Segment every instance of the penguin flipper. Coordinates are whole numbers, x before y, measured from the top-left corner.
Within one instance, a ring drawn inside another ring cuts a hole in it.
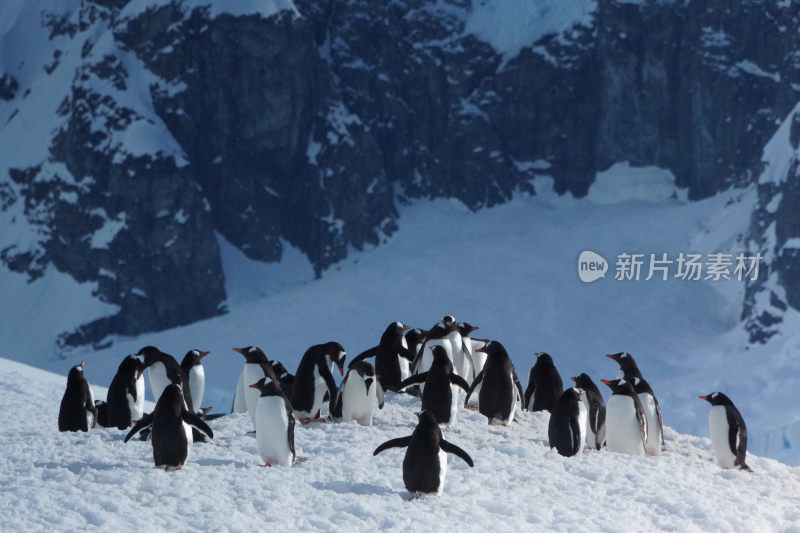
[[[728,433],[729,447],[733,454],[736,456],[735,465],[744,467],[747,440],[746,427],[740,414],[733,407],[726,405],[726,416],[729,429]]]
[[[384,405],[384,397],[385,395],[384,390],[379,381],[380,380],[376,380],[375,384],[376,388],[376,394],[378,402],[378,405],[379,409],[383,409]]]
[[[335,381],[331,372],[327,365],[319,364],[318,368],[319,370],[319,374],[324,380],[328,388],[328,391],[331,397],[335,395],[338,389],[336,385]]]
[[[471,396],[475,389],[481,382],[484,376],[484,370],[481,370],[467,391],[467,395],[465,399],[464,405],[466,406]]]
[[[451,384],[455,385],[462,388],[466,392],[468,392],[470,387],[466,380],[457,374],[451,373],[449,376],[449,380]]]
[[[422,355],[427,345],[428,339],[429,341],[430,332],[427,333],[424,340],[414,358],[412,365],[412,372],[415,374],[419,372],[419,367],[421,364],[422,359]]]
[[[572,437],[571,448],[573,454],[576,454],[580,448],[581,442],[585,439],[585,435],[581,434],[579,421],[578,421],[577,417],[570,417],[569,423],[571,436]]]
[[[287,431],[287,438],[289,446],[292,456],[293,462],[297,460],[295,449],[295,419],[293,415],[293,411],[291,408],[291,403],[286,399],[287,407],[288,422]]]
[[[342,414],[342,392],[345,385],[350,374],[350,372],[348,372],[339,387],[336,393],[330,401],[329,406],[330,413],[332,418],[337,419],[341,419],[343,415]]]
[[[472,357],[471,351],[466,348],[466,343],[462,342],[462,353],[464,358],[466,359],[470,366],[470,373],[472,373],[474,379],[474,372],[475,366]]]
[[[182,420],[188,424],[196,428],[200,431],[206,434],[209,438],[213,439],[214,437],[213,432],[209,426],[199,417],[195,414],[187,410],[184,410],[181,416]]]
[[[663,428],[662,417],[660,407],[658,401],[653,394],[653,400],[654,400],[657,418],[658,428],[660,434],[661,440],[661,445],[664,446],[665,444],[663,432]]]
[[[148,413],[143,416],[133,427],[126,436],[124,442],[126,443],[134,436],[138,433],[148,428],[152,425],[153,421],[153,413]]]
[[[410,434],[409,436],[392,439],[383,443],[376,448],[373,453],[373,456],[375,456],[389,448],[400,447],[407,447],[411,440]]]
[[[646,448],[648,431],[647,420],[640,402],[638,402],[638,398],[634,395],[633,397],[635,400],[637,418],[639,423],[642,443],[646,450]]]
[[[466,462],[470,467],[475,466],[472,459],[467,452],[462,449],[454,444],[453,444],[443,439],[440,442],[440,448],[447,453],[449,453],[457,456]]]
[[[419,374],[415,374],[407,378],[401,382],[398,386],[397,390],[400,391],[405,388],[413,384],[418,383],[424,383],[427,378],[428,372],[424,372]]]
[[[522,388],[521,383],[517,375],[515,369],[514,371],[512,367],[512,378],[516,387],[517,391],[518,392],[520,401],[522,401],[524,397],[523,391]],[[523,406],[523,410],[525,408],[524,404]]]
[[[416,354],[414,352],[407,348],[403,346],[399,346],[398,351],[398,355],[408,360],[409,361],[413,362]]]
[[[378,346],[373,347],[368,349],[364,351],[358,355],[348,364],[348,368],[352,368],[355,363],[359,362],[364,360],[375,356],[377,352]]]
[[[523,410],[530,410],[529,407],[531,404],[531,399],[535,393],[535,382],[533,374],[533,369],[531,369],[529,381],[523,396],[524,400]]]

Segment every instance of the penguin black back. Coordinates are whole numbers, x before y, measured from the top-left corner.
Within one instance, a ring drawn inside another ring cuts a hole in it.
[[[68,375],[66,389],[61,402],[58,419],[59,431],[88,431],[89,427],[95,427],[98,415],[93,396],[83,372],[86,364],[82,363],[71,368]],[[87,419],[90,412],[92,416],[91,425]]]
[[[522,400],[523,394],[512,362],[502,344],[497,341],[490,341],[476,352],[486,352],[487,358],[482,370],[476,377],[470,388],[465,401],[465,406],[477,386],[481,385],[479,397],[479,412],[488,418],[490,424],[500,423],[509,425],[513,418],[516,405],[517,394]]]
[[[737,467],[743,470],[751,471],[750,467],[745,463],[747,443],[747,431],[744,419],[729,397],[719,391],[698,398],[708,401],[712,407],[709,419],[713,451],[718,463],[724,467]],[[731,459],[725,456],[725,450],[733,456],[733,465],[727,462]],[[724,410],[724,416],[714,413],[715,409]]]
[[[588,406],[588,430],[596,436],[593,443],[587,442],[587,445],[596,449],[600,449],[605,441],[605,418],[606,414],[605,403],[601,393],[591,378],[586,373],[582,373],[569,379],[575,382],[575,386],[585,392],[585,396]]]
[[[403,333],[410,328],[399,322],[391,322],[384,331],[378,345],[367,350],[356,356],[348,366],[352,368],[354,364],[370,357],[375,357],[375,370],[384,389],[391,390],[396,390],[402,378],[400,366],[398,357],[403,357],[410,361],[414,359],[414,354],[407,348],[403,346]]]
[[[583,416],[580,396],[586,393],[575,388],[569,388],[561,394],[558,400],[554,403],[548,425],[548,436],[550,447],[555,448],[559,454],[568,457],[575,455],[581,451],[585,438],[586,421]]]
[[[551,411],[555,403],[563,393],[563,383],[550,355],[546,353],[540,353],[536,355],[536,362],[530,371],[528,387],[525,393],[525,407],[532,411]]]
[[[144,391],[143,384],[137,387],[137,380],[141,379],[141,375],[144,369],[143,357],[136,355],[128,355],[121,362],[108,390],[106,402],[107,415],[106,420],[107,427],[115,427],[119,429],[126,429],[144,413],[132,412],[132,403],[140,402],[144,399],[139,397],[139,393]]]
[[[469,385],[463,378],[454,373],[453,365],[442,345],[431,346],[434,358],[429,370],[425,372],[410,377],[401,383],[400,388],[404,388],[412,384],[425,382],[425,386],[422,396],[422,410],[432,414],[439,424],[447,424],[452,422],[455,415],[453,411],[456,406],[454,402],[452,384],[461,387],[465,392],[469,390]]]
[[[306,350],[299,364],[294,378],[291,400],[294,410],[312,417],[315,417],[324,396],[324,392],[328,392],[329,398],[334,398],[338,388],[331,373],[331,365],[336,364],[342,376],[346,353],[341,344],[332,341],[324,344],[313,345]],[[318,390],[317,378],[323,379],[326,391]]]

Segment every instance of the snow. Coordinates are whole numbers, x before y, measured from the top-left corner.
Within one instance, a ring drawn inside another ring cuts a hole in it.
[[[686,191],[676,188],[674,175],[668,170],[657,167],[632,167],[627,161],[615,164],[607,170],[598,173],[595,180],[590,187],[588,195],[593,203],[604,204],[614,204],[631,201],[654,202],[660,203],[675,198],[686,199],[687,195]]]
[[[119,232],[127,227],[127,216],[123,213],[112,219],[106,219],[103,225],[91,235],[91,248],[96,249],[107,249],[109,245],[114,239]]]
[[[496,52],[502,55],[505,62],[518,55],[522,48],[533,47],[534,43],[544,36],[550,34],[562,34],[577,25],[591,26],[597,5],[596,0],[573,0],[569,1],[557,0],[483,0],[474,2],[465,22],[465,34],[470,34],[492,46]]]
[[[403,486],[401,465],[404,449],[393,449],[373,458],[372,451],[383,441],[412,433],[420,401],[410,396],[387,393],[385,408],[377,413],[372,428],[352,423],[323,423],[296,427],[296,453],[308,460],[291,467],[262,468],[247,414],[231,415],[210,422],[216,436],[212,444],[194,444],[184,470],[169,473],[153,467],[151,443],[136,440],[123,444],[124,431],[100,428],[84,433],[58,433],[57,415],[70,364],[63,362],[59,376],[0,358],[0,401],[6,408],[0,440],[0,486],[14,489],[0,491],[4,529],[9,531],[52,530],[208,530],[249,531],[262,529],[316,531],[368,530],[439,531],[444,523],[454,530],[618,531],[621,523],[629,530],[734,531],[796,531],[800,522],[800,469],[748,454],[753,473],[721,469],[712,462],[709,439],[679,434],[665,427],[667,451],[658,458],[638,458],[604,451],[563,458],[547,446],[547,413],[525,413],[509,428],[488,426],[484,417],[471,410],[461,411],[458,428],[445,431],[445,438],[466,450],[474,460],[474,469],[450,455],[443,495],[410,501]],[[89,362],[84,372],[91,384],[98,374]],[[96,398],[105,398],[105,389],[92,386]]]
[[[765,184],[770,183],[775,185],[779,185],[786,181],[792,162],[797,156],[791,144],[790,137],[791,127],[795,115],[800,109],[800,103],[798,103],[787,116],[780,125],[775,133],[765,146],[761,159],[765,166],[759,179],[758,184]]]
[[[233,2],[226,2],[218,0],[178,0],[177,4],[187,13],[199,8],[208,8],[210,18],[215,18],[223,14],[238,16],[258,15],[265,18],[272,16],[286,10],[290,11],[296,16],[300,16],[292,0],[237,0]],[[134,16],[147,10],[173,3],[168,0],[133,0],[127,4],[120,15],[121,18]]]

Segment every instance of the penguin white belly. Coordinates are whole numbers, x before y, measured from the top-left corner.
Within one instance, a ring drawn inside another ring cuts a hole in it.
[[[264,376],[264,372],[260,365],[249,363],[244,364],[243,377],[243,388],[245,392],[245,398],[247,411],[250,416],[252,421],[255,421],[255,414],[257,405],[260,397],[260,393],[258,389],[252,388],[249,386],[256,383]]]
[[[202,365],[193,365],[189,372],[189,381],[192,400],[195,411],[200,411],[201,407],[201,403],[204,395],[204,388],[205,382],[204,369]]]
[[[131,416],[131,420],[138,420],[144,415],[144,399],[145,391],[144,378],[140,377],[135,380],[136,400],[134,400],[131,394],[127,393],[126,395],[128,400],[129,408]],[[136,372],[135,371],[134,377],[135,379]]]
[[[154,402],[157,402],[163,391],[171,382],[167,375],[166,368],[162,362],[155,362],[148,367],[148,377],[152,394],[154,398]]]
[[[84,408],[87,419],[87,428],[91,429],[97,422],[92,412]],[[89,399],[90,405],[95,405],[93,394],[90,386],[88,389]]]
[[[371,385],[368,394],[364,382],[357,373],[352,373],[348,379],[342,394],[342,413],[344,421],[356,420],[360,425],[367,426],[371,426],[375,408],[377,401],[375,383]]]
[[[444,485],[447,469],[447,453],[443,450],[440,449],[438,453],[439,465],[439,484],[435,493],[440,495],[443,491]]]
[[[323,403],[324,396],[327,391],[327,384],[324,378],[320,375],[318,367],[316,365],[313,370],[314,374],[314,394],[312,408],[308,416],[311,417],[315,417],[317,412],[320,410]]]
[[[183,429],[185,433],[187,441],[186,459],[188,459],[192,443],[193,443],[192,427],[188,424],[186,422],[182,422]]]
[[[595,448],[596,444],[596,436],[592,429],[588,419],[590,411],[590,407],[588,401],[585,394],[580,396],[580,404],[586,412],[586,418],[587,422],[586,427],[583,433],[585,436],[585,445],[590,448]]]
[[[462,337],[458,331],[453,331],[448,334],[446,338],[450,345],[450,351],[449,356],[453,365],[455,372],[462,377],[464,377],[463,371],[464,361],[464,357],[462,347]]]
[[[463,374],[460,372],[458,373],[471,385],[476,374],[472,367],[473,363],[471,362],[474,356],[472,346],[471,339],[468,337],[462,339],[462,350],[467,351],[468,358],[462,355],[462,360]]]
[[[655,400],[653,396],[646,393],[638,394],[638,395],[644,411],[647,422],[648,433],[647,435],[646,454],[649,456],[659,456],[661,452],[661,429],[658,422],[658,417]]]
[[[459,401],[460,396],[459,395],[460,388],[454,385],[450,385],[451,393],[451,401],[449,415],[449,422],[444,424],[438,424],[442,427],[454,427],[457,422],[457,416]]]
[[[429,371],[433,361],[433,356],[432,347],[437,346],[442,346],[445,350],[450,361],[453,362],[452,345],[447,338],[437,339],[428,342],[423,352],[421,362],[417,374]],[[424,382],[419,385],[420,392],[424,391]]]
[[[588,413],[589,411],[587,405],[582,401],[578,403],[579,429],[582,438],[580,439],[579,448],[577,453],[581,453],[583,450],[587,439],[588,417]],[[582,400],[585,395],[581,395]]]
[[[255,421],[257,447],[261,458],[265,464],[278,464],[282,466],[291,466],[292,460],[292,455],[288,440],[288,426],[289,422],[284,399],[279,396],[260,396],[257,407]]]
[[[400,373],[400,377],[401,381],[406,379],[411,376],[410,363],[406,357],[398,356],[398,361]]]
[[[731,451],[729,441],[729,426],[725,406],[719,405],[712,406],[709,415],[709,429],[712,445],[712,451],[718,465],[723,468],[734,468],[736,458],[735,454]]]
[[[469,340],[471,347],[471,352],[473,360],[474,367],[474,371],[475,377],[483,368],[487,358],[487,354],[484,352],[477,352],[477,350],[487,344],[483,341],[479,341],[472,339]]]
[[[244,386],[244,370],[239,376],[237,383],[235,395],[232,409],[234,413],[243,413],[247,411],[246,396],[246,392]]]
[[[614,394],[609,398],[606,413],[606,431],[607,447],[609,451],[639,456],[645,456],[645,451],[641,437],[641,432],[638,419],[636,415],[635,405],[631,397],[623,395]]]

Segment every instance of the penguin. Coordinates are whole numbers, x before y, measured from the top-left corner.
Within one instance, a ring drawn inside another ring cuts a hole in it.
[[[267,367],[270,367],[270,362],[262,350],[256,346],[248,346],[243,348],[233,348],[234,351],[245,357],[245,362],[240,381],[242,390],[241,394],[244,398],[244,402],[246,407],[246,411],[249,415],[254,425],[255,423],[255,414],[258,401],[260,394],[258,390],[254,388],[250,388],[250,385],[254,384],[267,375]],[[237,397],[240,392],[237,386]],[[237,402],[235,397],[234,402],[234,408]]]
[[[747,432],[745,423],[739,411],[728,397],[719,391],[698,398],[710,403],[712,407],[709,416],[709,429],[713,454],[718,465],[725,469],[736,468],[747,471],[751,471],[750,467],[745,464],[747,443]]]
[[[290,374],[283,364],[278,361],[272,361],[271,364],[273,370],[283,391],[287,398],[291,398],[294,380],[294,375]]]
[[[470,385],[476,376],[475,365],[473,359],[473,345],[470,336],[471,332],[478,330],[479,328],[466,322],[461,322],[457,324],[459,334],[461,338],[461,353],[460,358],[461,368],[458,368],[458,363],[454,361],[457,373],[465,379]],[[456,356],[456,360],[460,359]]]
[[[329,343],[310,346],[302,357],[295,375],[291,402],[296,416],[303,425],[313,422],[324,421],[318,416],[326,391],[332,399],[338,390],[331,372],[334,363],[338,366],[340,375],[343,375],[343,367],[346,355],[344,348],[338,342],[327,342]]]
[[[134,435],[150,427],[154,462],[156,467],[168,470],[180,470],[187,460],[189,453],[189,448],[193,440],[193,428],[213,439],[213,432],[209,426],[195,414],[186,408],[181,387],[182,386],[172,383],[165,387],[158,400],[153,412],[145,415],[137,422],[123,440],[127,443]]]
[[[410,375],[409,364],[414,359],[414,355],[404,343],[405,339],[403,333],[411,328],[399,322],[394,322],[388,325],[381,337],[379,344],[359,354],[351,362],[348,368],[370,357],[375,357],[375,371],[384,390],[396,391],[400,382]]]
[[[588,418],[588,422],[586,434],[586,446],[590,449],[595,449],[600,450],[605,444],[605,435],[606,431],[605,427],[606,409],[604,401],[602,396],[596,385],[587,374],[582,373],[569,379],[575,382],[575,386],[586,393],[580,397],[587,410]]]
[[[550,355],[546,353],[536,353],[536,362],[530,372],[528,386],[525,393],[525,408],[530,411],[547,411],[552,412],[553,406],[563,393],[563,383]]]
[[[245,390],[245,374],[244,370],[239,374],[232,404],[231,413],[247,413],[247,408],[246,398],[248,394]],[[277,361],[269,362],[278,378],[285,395],[291,398],[294,377],[286,369],[283,364]],[[264,372],[264,367],[263,360],[256,354],[251,354],[250,357],[257,360],[262,372]],[[247,352],[251,347],[235,349],[235,351],[244,350],[245,357],[248,357]],[[258,376],[258,370],[252,366],[251,370]]]
[[[400,384],[401,389],[416,383],[426,383],[422,395],[422,410],[432,413],[441,427],[455,425],[457,412],[459,395],[456,387],[461,387],[466,393],[469,389],[469,384],[460,376],[454,372],[454,368],[444,348],[440,344],[427,348],[433,352],[433,361],[428,371],[412,376]]]
[[[383,409],[384,403],[384,391],[380,381],[376,379],[375,370],[371,364],[365,361],[361,361],[351,365],[338,390],[332,405],[331,413],[333,417],[346,422],[354,420],[362,426],[371,426],[376,408]]]
[[[614,380],[601,380],[612,390],[612,394],[608,401],[606,412],[606,433],[607,447],[609,451],[645,457],[648,431],[647,420],[642,405],[631,383],[622,378]]]
[[[616,379],[623,379],[630,380],[635,377],[641,378],[643,377],[633,357],[628,352],[621,352],[619,353],[606,355],[606,357],[614,360],[619,364],[620,368]]]
[[[176,384],[181,386],[183,399],[190,412],[195,412],[192,400],[191,391],[188,385],[188,377],[187,377],[174,357],[169,354],[162,352],[157,348],[153,346],[148,346],[141,349],[137,355],[142,356],[144,361],[144,365],[148,372],[148,378],[153,396],[155,401],[157,401],[165,388],[170,384]]]
[[[239,373],[239,376],[235,390],[231,409],[231,413],[247,413],[246,395],[244,383],[244,371]]]
[[[586,438],[587,420],[588,412],[585,405],[580,399],[585,395],[585,391],[575,388],[567,388],[553,406],[548,426],[548,436],[550,447],[556,449],[559,454],[569,457],[582,452]]]
[[[487,358],[483,368],[471,385],[464,403],[467,405],[470,397],[478,386],[480,386],[479,405],[479,412],[487,417],[489,425],[502,425],[509,426],[514,417],[516,408],[516,402],[522,400],[523,396],[521,385],[516,374],[513,364],[502,344],[497,341],[491,341],[477,351],[487,353]]]
[[[647,456],[659,456],[661,453],[661,448],[663,444],[663,429],[662,418],[659,404],[650,386],[646,380],[638,377],[632,377],[630,380],[643,408],[647,421],[648,432],[646,450]]]
[[[406,347],[415,355],[419,352],[425,339],[429,332],[418,328],[414,328],[407,331],[404,337]]]
[[[144,358],[140,355],[127,355],[120,364],[116,373],[108,389],[106,401],[106,414],[104,426],[109,427],[115,427],[121,430],[128,428],[143,416],[145,386],[142,374],[144,370]]]
[[[196,413],[204,413],[210,411],[211,408],[204,409],[201,407],[205,389],[205,379],[204,368],[202,364],[202,358],[206,357],[211,352],[191,349],[184,357],[180,364],[180,367],[188,378],[188,383],[191,394],[192,401]]]
[[[447,467],[447,453],[454,454],[467,463],[470,467],[474,466],[472,458],[461,448],[445,440],[433,414],[428,411],[421,411],[419,415],[419,421],[412,435],[404,437],[393,439],[383,443],[374,450],[373,457],[392,447],[407,447],[403,463],[403,479],[406,489],[415,497],[433,494],[440,494],[443,490]]]
[[[477,376],[483,368],[487,355],[484,351],[477,351],[489,342],[487,339],[478,339],[470,337],[469,341],[471,345],[472,360],[474,365],[472,382],[475,376]],[[480,389],[480,384],[475,390],[470,399],[469,405],[477,407]],[[471,381],[467,381],[472,385]]]
[[[295,421],[291,404],[278,384],[274,379],[268,383],[269,378],[264,377],[248,387],[258,390],[260,394],[256,410],[255,423],[257,448],[262,459],[267,467],[277,464],[281,466],[291,466],[296,459],[294,435]]]
[[[72,367],[67,377],[67,386],[60,405],[58,420],[59,432],[72,431],[85,431],[96,426],[98,413],[92,392],[84,375],[85,362]],[[91,422],[88,420],[91,415]]]
[[[433,361],[433,356],[432,351],[425,349],[428,347],[439,345],[445,349],[450,360],[454,362],[453,349],[453,345],[451,342],[451,334],[454,339],[456,335],[460,340],[460,336],[455,318],[450,315],[445,315],[442,320],[430,329],[419,351],[416,355],[412,370],[414,374],[423,373],[429,369]],[[424,382],[419,386],[420,392],[424,392]]]

